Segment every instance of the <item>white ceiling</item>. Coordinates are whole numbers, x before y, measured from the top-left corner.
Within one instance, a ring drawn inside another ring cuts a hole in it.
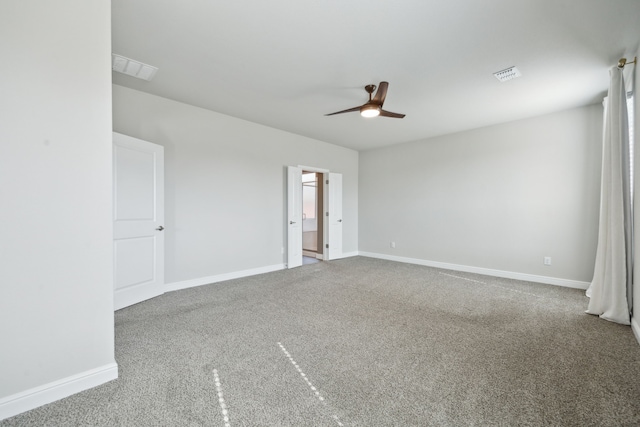
[[[113,83],[360,151],[500,123],[599,102],[608,86],[608,70],[623,56],[630,56],[640,48],[640,0],[302,0],[112,0],[112,48],[113,52],[160,68],[151,83],[113,72]],[[361,105],[369,98],[363,86],[385,80],[390,82],[384,109],[407,115],[404,119],[384,118],[364,119],[357,112],[327,117],[323,115]],[[520,78],[500,84],[491,73],[516,65],[523,74]]]

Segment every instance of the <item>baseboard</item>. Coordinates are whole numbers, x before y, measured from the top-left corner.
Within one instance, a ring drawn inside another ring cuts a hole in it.
[[[359,255],[367,257],[420,265],[457,271],[481,274],[489,276],[506,278],[525,281],[548,284],[559,286],[586,290],[590,283],[580,281],[528,274],[469,266],[431,261],[419,259],[402,257],[376,253],[364,252],[359,252]]]
[[[40,386],[12,395],[0,399],[0,420],[8,418],[83,391],[97,386],[118,378],[118,365],[114,362],[109,364]]]
[[[631,318],[631,327],[636,339],[640,345],[640,323],[636,317]]]
[[[344,252],[341,257],[341,258],[345,258],[357,256],[360,254],[358,251],[353,251],[355,252]]]
[[[148,285],[134,286],[127,288],[114,290],[114,311],[116,311],[129,306],[161,295],[164,291],[164,287],[159,283],[156,290],[155,288]]]
[[[285,269],[287,264],[277,264],[269,266],[246,270],[199,278],[165,284],[165,292],[175,291],[219,282],[262,274]],[[352,252],[344,253],[338,258],[344,258],[357,256],[359,252]]]
[[[165,284],[165,292],[175,291],[224,281],[251,276],[281,270],[287,267],[283,264],[278,264],[274,265],[257,268],[234,272],[188,280],[170,283]]]

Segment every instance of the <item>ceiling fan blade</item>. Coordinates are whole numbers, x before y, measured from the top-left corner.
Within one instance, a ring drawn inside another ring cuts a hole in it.
[[[330,116],[338,114],[346,113],[351,112],[360,111],[361,106],[359,106],[357,107],[351,108],[349,109],[336,112],[328,114],[325,114],[325,116]]]
[[[379,85],[376,93],[372,100],[372,102],[374,102],[379,105],[382,106],[386,97],[386,95],[389,83],[384,81],[379,83]]]
[[[380,112],[380,116],[390,117],[395,118],[404,118],[405,116],[405,114],[394,113],[392,112],[386,111],[381,109]]]

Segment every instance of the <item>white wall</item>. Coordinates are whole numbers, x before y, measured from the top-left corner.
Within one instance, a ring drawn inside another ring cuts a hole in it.
[[[343,250],[348,253],[357,251],[358,215],[358,152],[351,150],[130,89],[114,85],[113,90],[114,131],[165,146],[166,236],[166,282],[171,283],[281,265],[286,261],[280,249],[286,246],[285,213],[286,165],[302,165],[323,168],[343,174],[344,232]]]
[[[364,252],[522,274],[589,282],[592,278],[598,228],[602,117],[602,106],[596,105],[417,142],[363,152],[360,156],[360,215],[359,250]],[[552,257],[552,266],[543,266],[544,256]],[[396,241],[396,249],[390,248],[390,241]]]
[[[48,1],[22,0],[0,2],[0,55],[3,59],[0,85],[0,419],[115,377],[112,272],[111,161],[110,2],[77,0]]]

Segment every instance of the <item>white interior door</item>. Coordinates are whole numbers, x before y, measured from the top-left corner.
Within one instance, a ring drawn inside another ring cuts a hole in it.
[[[328,185],[327,187],[328,193],[327,197],[328,205],[326,209],[328,213],[328,224],[327,239],[328,250],[327,259],[331,260],[334,259],[342,258],[342,235],[343,231],[342,210],[342,174],[336,173],[328,173]]]
[[[164,290],[164,195],[164,147],[121,134],[113,133],[114,198],[114,305],[116,310],[162,294]]]
[[[302,221],[303,217],[302,212],[303,208],[302,197],[302,169],[298,167],[289,166],[287,180],[287,240],[287,267],[292,268],[297,267],[302,265]]]

